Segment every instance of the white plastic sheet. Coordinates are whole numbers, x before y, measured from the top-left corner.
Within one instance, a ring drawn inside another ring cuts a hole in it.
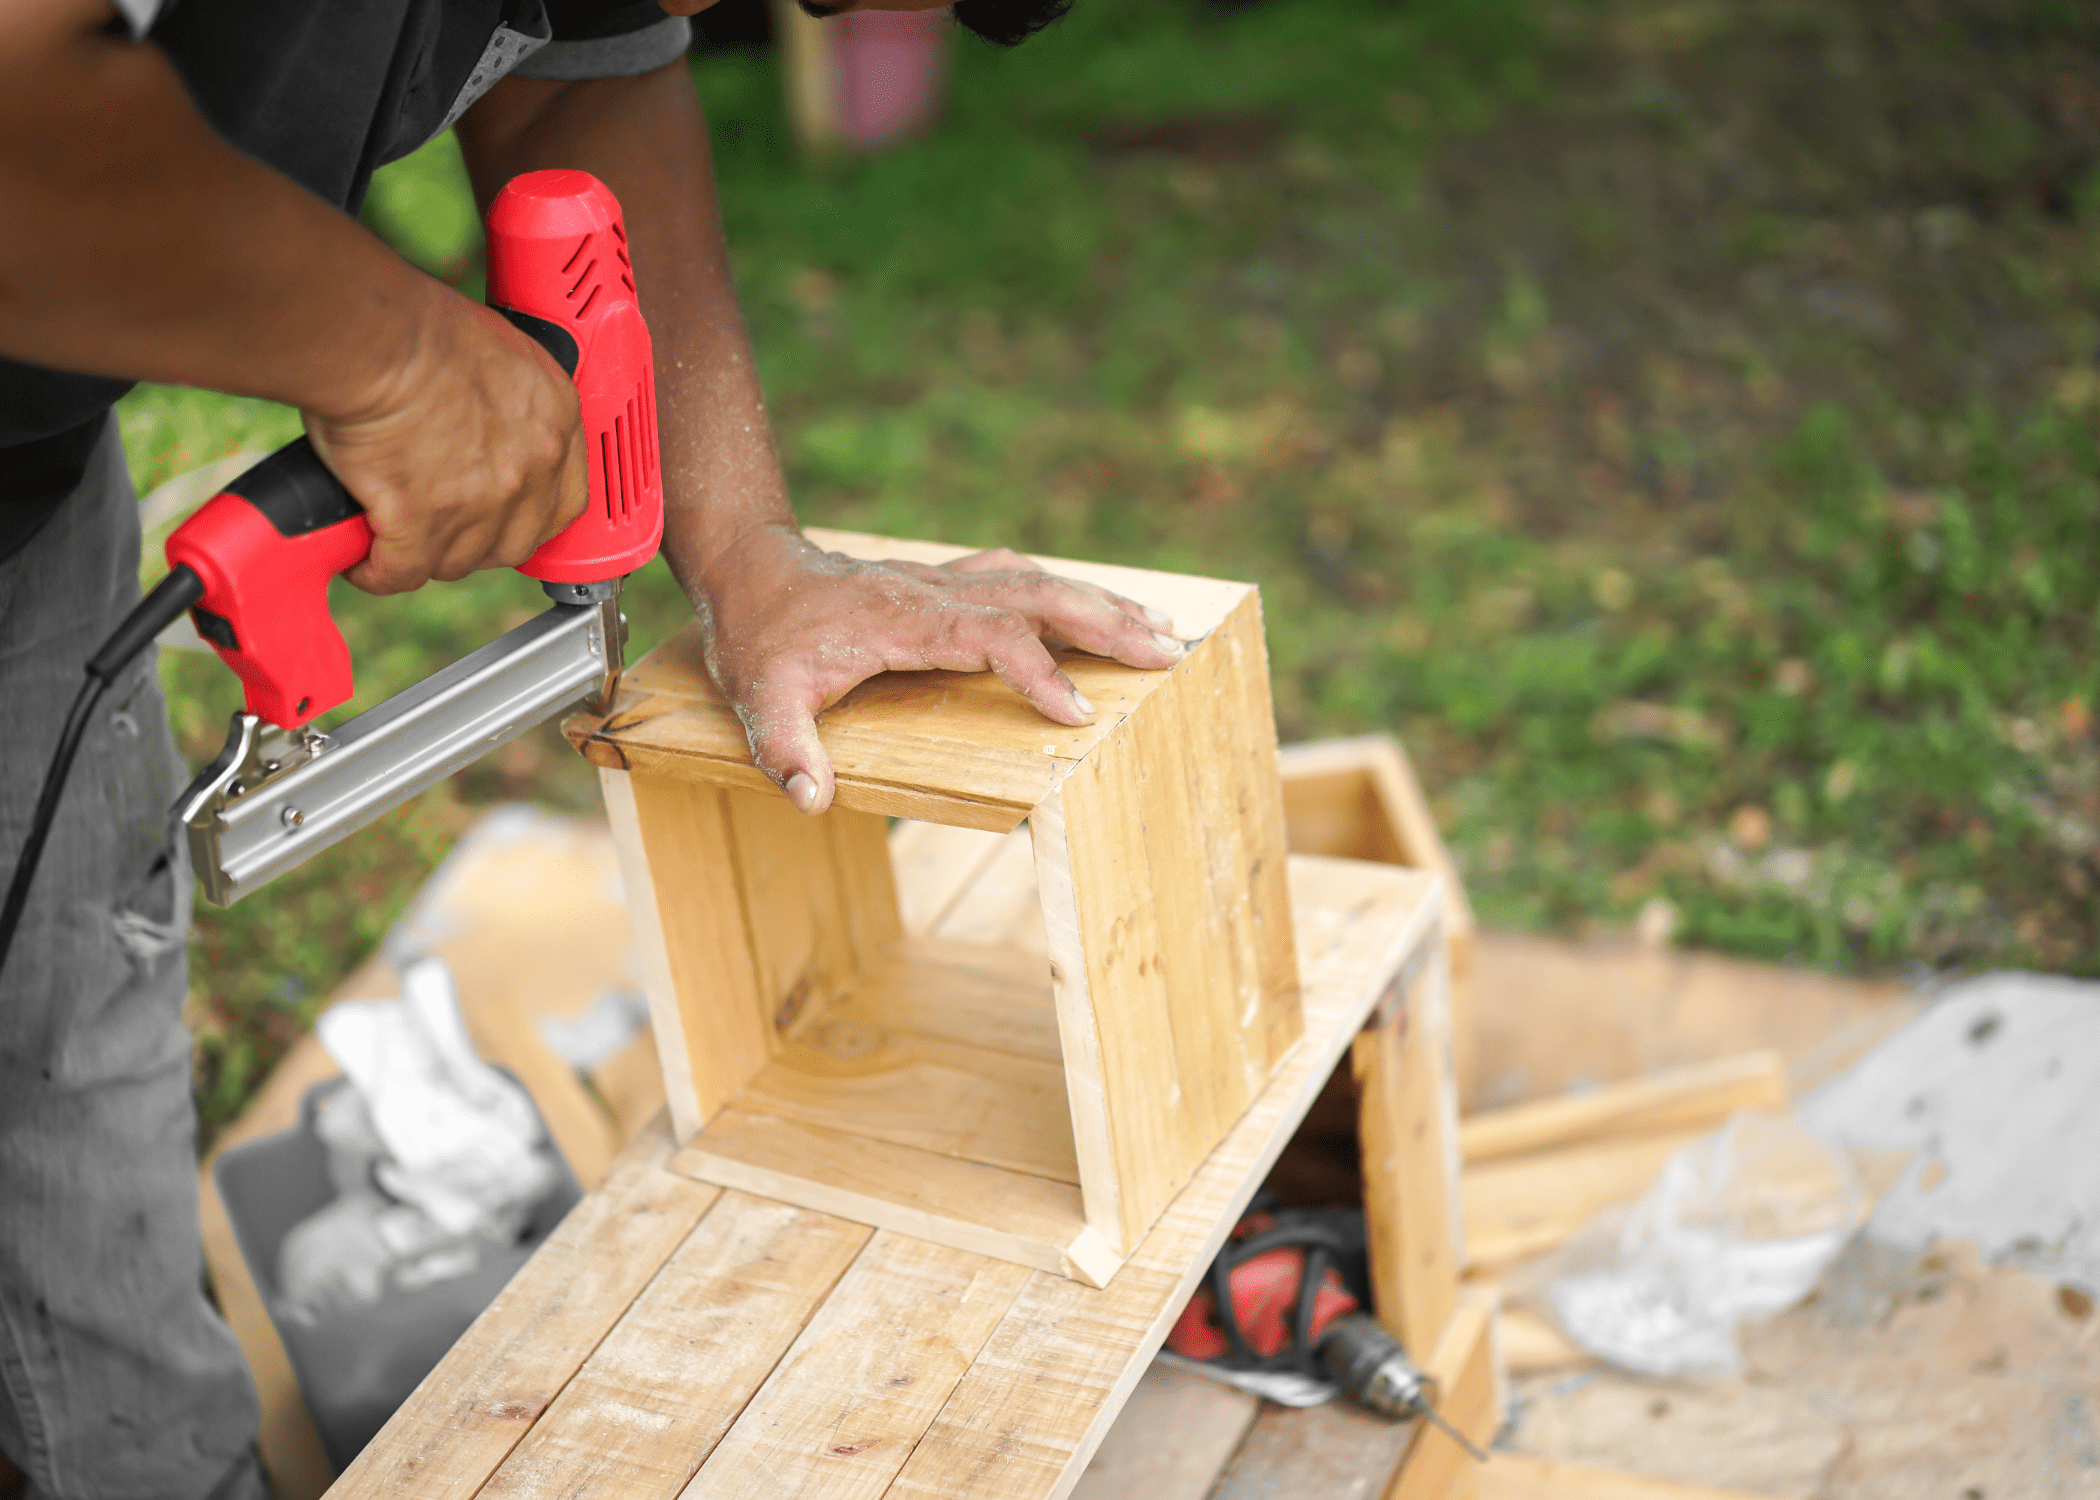
[[[302,1320],[379,1300],[390,1286],[410,1289],[465,1274],[478,1266],[483,1245],[516,1243],[534,1204],[554,1182],[557,1170],[530,1099],[519,1085],[475,1056],[461,1020],[451,976],[441,960],[424,957],[404,968],[400,1000],[344,1002],[322,1014],[316,1033],[352,1085],[332,1096],[315,1119],[339,1196],[289,1232],[278,1256],[282,1312]]]
[[[1864,1194],[1849,1161],[1792,1115],[1739,1114],[1717,1133],[1689,1144],[1673,1156],[1649,1191],[1633,1204],[1607,1211],[1566,1245],[1513,1280],[1513,1290],[1542,1309],[1572,1341],[1600,1357],[1635,1372],[1658,1377],[1721,1377],[1741,1367],[1736,1332],[1742,1322],[1779,1312],[1806,1296],[1859,1224]]]

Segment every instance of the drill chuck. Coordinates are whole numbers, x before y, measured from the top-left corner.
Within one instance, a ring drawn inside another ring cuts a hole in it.
[[[1435,1403],[1437,1393],[1433,1382],[1414,1366],[1398,1343],[1370,1315],[1359,1312],[1333,1321],[1323,1333],[1318,1352],[1330,1375],[1352,1399],[1384,1415],[1397,1418],[1411,1417]]]
[[[1478,1461],[1484,1462],[1487,1456],[1436,1411],[1438,1392],[1435,1381],[1414,1365],[1402,1348],[1371,1315],[1358,1312],[1333,1320],[1322,1332],[1317,1352],[1329,1373],[1351,1399],[1380,1414],[1395,1419],[1423,1417],[1448,1435]]]

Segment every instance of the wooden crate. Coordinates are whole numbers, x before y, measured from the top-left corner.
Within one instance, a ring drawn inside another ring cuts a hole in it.
[[[1049,724],[990,675],[892,674],[868,682],[824,715],[819,731],[838,775],[834,809],[806,819],[751,764],[743,726],[706,676],[696,627],[631,668],[612,713],[571,719],[569,736],[603,772],[684,1170],[807,1207],[850,1211],[871,1224],[1103,1285],[1262,1090],[1303,1030],[1259,596],[1253,586],[1059,560],[1053,567],[1167,611],[1192,649],[1173,669],[1145,672],[1074,653],[1063,664],[1099,717],[1081,730]],[[1027,822],[1047,954],[905,933],[885,841],[890,816],[1002,833]],[[942,562],[964,549],[818,532],[822,545],[863,557]]]

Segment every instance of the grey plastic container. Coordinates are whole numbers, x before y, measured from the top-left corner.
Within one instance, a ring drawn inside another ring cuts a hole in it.
[[[215,1161],[214,1174],[245,1262],[282,1340],[328,1458],[340,1474],[582,1196],[575,1177],[556,1149],[557,1180],[536,1204],[517,1245],[483,1253],[481,1265],[465,1276],[407,1292],[393,1292],[373,1306],[320,1319],[310,1327],[279,1318],[276,1268],[281,1244],[291,1229],[334,1197],[325,1146],[313,1129],[319,1105],[349,1080],[337,1077],[312,1086],[303,1098],[298,1127],[227,1150]]]

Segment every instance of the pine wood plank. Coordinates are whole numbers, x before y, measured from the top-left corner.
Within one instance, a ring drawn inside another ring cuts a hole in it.
[[[1205,1500],[1261,1412],[1268,1411],[1258,1397],[1184,1370],[1156,1363],[1147,1368],[1072,1491],[1071,1500]]]
[[[891,1487],[898,1500],[954,1500],[1068,1493],[1229,1229],[1391,978],[1438,921],[1441,895],[1434,877],[1356,862],[1298,858],[1289,862],[1307,1022],[1303,1040],[1105,1288],[1038,1273],[1029,1281]]]
[[[1573,1146],[1601,1138],[1716,1128],[1741,1109],[1783,1109],[1789,1097],[1785,1058],[1775,1050],[1763,1050],[1657,1072],[1616,1085],[1475,1114],[1462,1121],[1459,1142],[1469,1165],[1542,1149]]]
[[[883,961],[857,979],[828,1014],[833,1019],[854,1019],[885,1029],[892,1028],[1051,1063],[1061,1062],[1054,1002],[1047,963],[1040,954],[941,937],[918,937],[899,940]]]
[[[1259,1090],[1301,1026],[1287,892],[1281,802],[1274,789],[1273,742],[1258,597],[1250,594],[1099,748],[1073,770],[1035,816],[1038,878],[1051,944],[1089,1221],[1115,1244],[1132,1245]],[[1099,1123],[1078,1124],[1079,1113],[1099,1108]]]
[[[895,897],[890,881],[884,820],[868,813],[836,808],[817,818],[804,816],[782,797],[726,791],[723,795],[749,952],[756,968],[758,1002],[773,1036],[772,1049],[822,1014],[829,1001],[868,963],[873,962],[898,933]]]
[[[1075,762],[1091,753],[1171,673],[1143,672],[1079,653],[1060,653],[1064,669],[1100,711],[1095,724],[1075,729],[1051,724],[989,674],[888,673],[860,686],[821,717],[818,730],[838,776],[838,807],[1005,832],[1016,826]],[[682,632],[630,668],[611,714],[572,716],[563,728],[581,752],[602,768],[657,771],[779,797],[752,764],[743,726],[707,678],[697,625]],[[1047,558],[1049,570],[1132,594],[1173,615],[1183,637],[1205,636],[1254,592],[1249,585]],[[862,558],[946,561],[968,549],[812,530],[819,544]]]
[[[1465,1290],[1423,1368],[1439,1392],[1437,1408],[1441,1416],[1482,1450],[1489,1449],[1502,1423],[1504,1408],[1501,1371],[1496,1349],[1496,1298],[1492,1290],[1471,1286]],[[1418,1421],[1412,1446],[1383,1500],[1473,1500],[1482,1466],[1433,1424]]]
[[[1499,1333],[1505,1365],[1510,1375],[1519,1376],[1580,1368],[1596,1363],[1595,1357],[1572,1342],[1542,1317],[1522,1305],[1504,1305],[1499,1318]]]
[[[1384,1418],[1343,1398],[1305,1410],[1264,1404],[1239,1449],[1219,1476],[1209,1500],[1376,1500],[1382,1494],[1415,1437],[1413,1423]]]
[[[683,1500],[747,1500],[753,1496],[838,1500],[879,1496],[907,1458],[1031,1273],[1018,1266],[884,1232],[877,1233],[683,1492]]]
[[[1694,1130],[1598,1141],[1572,1147],[1485,1162],[1467,1169],[1461,1182],[1467,1266],[1484,1271],[1501,1267],[1561,1244],[1605,1208],[1636,1198],[1651,1184],[1673,1152],[1705,1132]]]
[[[1418,1361],[1434,1346],[1454,1308],[1464,1247],[1460,1236],[1455,1094],[1451,1071],[1448,949],[1435,942],[1414,971],[1398,976],[1375,1024],[1356,1037],[1351,1054],[1360,1097],[1359,1131],[1363,1160],[1364,1198],[1374,1299],[1382,1323]]]
[[[688,1138],[748,1084],[769,1058],[774,1038],[751,959],[737,884],[727,805],[721,789],[652,774],[602,771],[600,780],[620,856],[642,978],[664,1074],[673,1127],[680,1139]]]
[[[889,845],[902,929],[907,935],[922,935],[931,932],[958,897],[975,885],[980,868],[1004,846],[1004,836],[983,830],[907,820],[899,822],[890,832]]]
[[[1065,1182],[1080,1181],[1061,1064],[840,1016],[826,1015],[786,1046],[735,1102],[742,1109]]]
[[[484,1497],[670,1497],[684,1487],[873,1233],[866,1226],[727,1191],[676,1249],[481,1492]]]
[[[1690,1485],[1631,1474],[1498,1452],[1481,1472],[1478,1487],[1479,1500],[1760,1500],[1743,1492]]]
[[[673,1159],[670,1169],[695,1178],[798,1204],[904,1234],[1103,1286],[1122,1263],[1086,1226],[1077,1186],[839,1131],[727,1108]]]
[[[419,1500],[463,1500],[477,1492],[583,1364],[669,1255],[717,1198],[719,1190],[662,1170],[673,1149],[667,1120],[646,1129],[616,1157],[602,1183],[573,1210],[328,1492],[335,1497],[415,1496]]]

